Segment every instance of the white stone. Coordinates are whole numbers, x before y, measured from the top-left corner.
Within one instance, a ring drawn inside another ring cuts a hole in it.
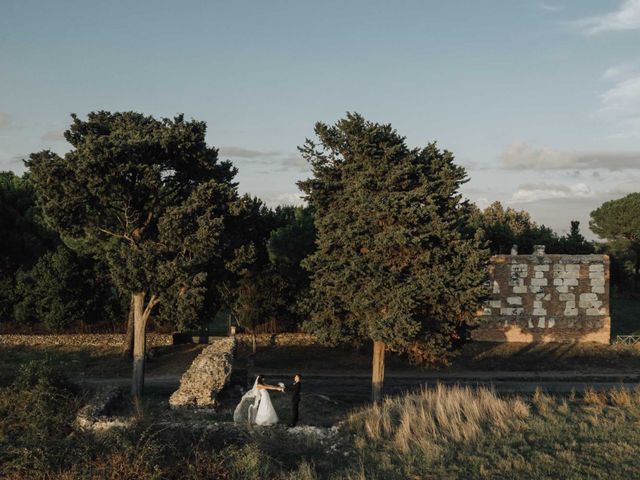
[[[589,270],[593,272],[594,271],[604,271],[604,265],[602,264],[592,264],[589,266]]]
[[[575,299],[575,294],[571,293],[563,293],[559,295],[559,300],[562,301],[574,301]]]
[[[540,301],[533,301],[533,307],[534,309],[538,308],[542,308],[542,302]]]
[[[604,272],[590,272],[589,274],[589,278],[595,278],[604,279],[605,277]]]
[[[512,265],[511,266],[511,272],[513,273],[517,272],[518,273],[522,273],[527,274],[528,272],[528,265],[526,264],[514,264]]]
[[[542,279],[535,278],[531,279],[531,286],[547,286],[548,284],[548,280],[544,278]]]
[[[538,328],[545,328],[545,317],[542,317],[538,319]]]
[[[579,283],[577,278],[568,278],[564,280],[564,285],[571,286],[578,286]]]
[[[593,278],[595,279],[591,279],[591,286],[604,286],[604,279],[597,279]]]
[[[565,264],[565,270],[568,272],[572,271],[577,272],[581,271],[580,270],[580,265],[578,264]]]
[[[548,326],[549,328],[554,327],[555,323],[555,319],[551,317],[551,318],[548,319]]]
[[[527,287],[525,286],[514,286],[513,289],[513,293],[527,293]]]
[[[559,278],[554,278],[553,281],[553,285],[558,286],[560,286],[564,284],[564,280]]]
[[[531,293],[536,293],[541,291],[541,288],[538,286],[533,285],[529,287]]]
[[[581,293],[580,295],[580,299],[581,301],[586,300],[597,300],[598,298],[596,294],[592,293]]]
[[[547,264],[543,264],[545,265],[537,265],[533,267],[533,270],[537,272],[540,271],[544,272],[545,271],[549,271],[549,265]]]
[[[528,328],[534,328],[534,326],[531,318],[529,318],[528,323]]]
[[[487,316],[492,315],[492,309],[487,307],[486,307],[482,309],[481,315],[483,316]]]
[[[605,289],[604,286],[595,286],[591,289],[593,293],[599,294],[603,294],[605,293]]]
[[[522,297],[507,297],[507,303],[510,305],[522,305]]]
[[[493,293],[500,293],[500,288],[498,282],[494,280],[493,283]]]
[[[577,316],[578,314],[578,309],[576,308],[566,308],[564,312],[564,315],[567,316]]]
[[[580,277],[580,273],[579,272],[571,271],[570,272],[566,272],[559,275],[559,278],[568,279],[572,278],[575,279],[579,278]]]
[[[501,301],[499,300],[490,300],[489,303],[490,306],[494,308],[500,308],[501,306]]]
[[[536,271],[538,272],[535,272],[535,278],[544,278],[544,272],[540,271]]]
[[[569,291],[569,287],[567,286],[559,286],[556,288],[557,292],[562,293],[567,293]]]
[[[534,308],[533,311],[533,315],[536,316],[546,315],[547,312],[546,309],[542,308]]]
[[[600,315],[600,313],[598,309],[594,308],[588,308],[586,311],[586,315],[591,316],[596,316]]]

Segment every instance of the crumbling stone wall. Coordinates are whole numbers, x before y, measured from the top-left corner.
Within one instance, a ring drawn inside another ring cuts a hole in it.
[[[217,405],[216,396],[229,382],[231,375],[235,341],[233,337],[216,339],[197,356],[190,367],[181,378],[179,389],[171,395],[169,402],[172,407],[206,407],[213,408]]]
[[[605,255],[547,255],[540,251],[531,255],[498,255],[492,257],[489,269],[492,293],[483,311],[479,312],[481,319],[480,326],[471,332],[472,339],[480,341],[513,342],[590,342],[609,343],[610,335],[609,282],[609,258]]]

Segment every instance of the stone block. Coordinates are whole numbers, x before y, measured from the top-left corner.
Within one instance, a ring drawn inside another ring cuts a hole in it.
[[[500,310],[500,314],[503,315],[518,315],[523,313],[525,309],[521,308],[501,308]]]
[[[562,285],[564,286],[559,286],[556,288],[557,292],[562,293],[567,293],[569,292],[569,288],[570,287]]]
[[[580,270],[580,264],[565,264],[565,270],[568,272],[579,272]]]
[[[534,271],[541,271],[543,272],[551,270],[549,264],[544,264],[542,265],[535,265],[533,268]]]
[[[588,308],[586,311],[586,315],[589,316],[599,316],[600,314],[599,310],[596,308]]]
[[[522,305],[522,297],[507,297],[507,303],[510,305]]]
[[[544,278],[544,272],[540,271],[538,271],[534,273],[534,278]]]
[[[528,328],[534,328],[534,325],[531,318],[529,318],[528,321]]]
[[[540,279],[536,278],[532,278],[534,279],[531,279],[531,286],[547,286],[548,284],[548,280],[545,278]]]
[[[577,278],[566,278],[568,279],[564,279],[564,285],[571,286],[578,286],[579,283]]]
[[[541,301],[533,301],[533,308],[535,309],[544,307],[542,305],[543,302]]]
[[[490,307],[495,308],[500,308],[502,304],[501,300],[490,300],[489,303]]]
[[[541,291],[541,287],[539,286],[533,285],[529,287],[529,291],[532,293],[537,293]]]
[[[592,278],[590,282],[591,286],[604,286],[604,279],[600,279]]]
[[[573,300],[569,300],[571,301],[566,301],[565,306],[565,308],[576,308],[576,302]]]
[[[533,315],[535,316],[539,316],[546,315],[547,313],[546,309],[542,308],[534,308],[533,311]]]
[[[591,288],[591,290],[592,292],[598,294],[603,294],[605,293],[605,289],[604,286],[595,286]]]
[[[559,286],[564,285],[564,280],[560,278],[554,278],[553,281],[553,285],[555,286]]]
[[[554,327],[556,322],[554,318],[552,317],[548,319],[548,325],[547,323],[548,328],[550,328]]]
[[[564,315],[567,316],[577,316],[578,314],[578,309],[576,308],[566,308],[564,311]]]
[[[493,293],[500,293],[500,287],[497,281],[494,280],[493,283]]]
[[[580,277],[580,276],[579,272],[571,271],[567,272],[565,272],[558,275],[559,278],[568,279],[572,278],[576,279]]]
[[[592,293],[581,293],[579,299],[580,297],[580,301],[587,300],[597,300],[598,298],[598,296],[596,294]]]
[[[575,299],[575,294],[571,293],[563,293],[559,295],[559,300],[562,301],[574,301]]]
[[[527,293],[527,287],[525,286],[514,286],[513,289],[513,293]]]
[[[589,267],[589,271],[591,272],[598,271],[604,272],[604,265],[602,264],[591,264]]]
[[[545,317],[542,317],[538,319],[538,328],[545,328]]]
[[[593,279],[595,278],[600,279],[604,279],[605,277],[604,272],[590,272],[589,274],[589,278]]]

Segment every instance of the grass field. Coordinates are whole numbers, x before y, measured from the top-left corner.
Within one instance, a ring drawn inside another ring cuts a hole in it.
[[[637,459],[640,454],[640,392],[617,389],[606,394],[588,390],[584,395],[555,397],[538,392],[531,396],[500,396],[489,390],[439,386],[419,393],[389,398],[380,406],[365,405],[322,412],[340,427],[330,438],[321,432],[300,437],[280,426],[257,428],[253,432],[236,426],[233,434],[222,436],[219,431],[194,430],[187,422],[144,405],[132,428],[95,435],[74,429],[74,415],[90,393],[66,382],[55,368],[30,361],[11,385],[0,390],[0,477],[11,479],[166,479],[318,480],[493,479],[632,479],[640,475]],[[214,421],[198,415],[199,423]],[[316,409],[327,407],[320,404],[309,406]],[[177,420],[171,429],[165,424]]]

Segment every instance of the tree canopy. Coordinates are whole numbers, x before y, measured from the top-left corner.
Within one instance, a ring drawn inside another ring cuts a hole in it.
[[[444,354],[460,328],[473,321],[485,294],[487,251],[483,249],[481,236],[470,233],[471,206],[460,196],[459,188],[467,180],[464,168],[456,165],[450,152],[440,150],[432,143],[423,148],[409,148],[404,139],[390,125],[370,122],[358,114],[349,114],[334,125],[316,124],[317,142],[309,139],[299,150],[312,165],[313,177],[298,184],[316,213],[317,251],[307,258],[305,265],[311,273],[311,316],[305,327],[327,343],[375,341],[391,349],[407,349],[418,339],[428,352]],[[374,398],[378,394],[374,377]]]
[[[202,291],[212,262],[220,264],[231,261],[236,253],[242,257],[246,249],[240,247],[231,252],[228,246],[234,243],[226,228],[234,217],[242,216],[243,203],[239,201],[233,178],[236,172],[229,162],[219,162],[216,149],[205,145],[205,122],[185,121],[183,116],[160,120],[134,112],[91,112],[85,121],[72,114],[73,122],[64,135],[73,148],[62,157],[50,151],[32,154],[27,164],[33,177],[42,207],[51,224],[64,236],[83,244],[105,258],[115,282],[121,290],[133,295],[138,336],[143,335],[146,323],[155,304],[170,296],[202,302],[204,298],[202,294],[190,295],[186,293]],[[143,364],[139,350],[135,364],[139,370]],[[192,305],[186,310],[189,315],[201,305]],[[141,372],[136,374],[141,389]]]

